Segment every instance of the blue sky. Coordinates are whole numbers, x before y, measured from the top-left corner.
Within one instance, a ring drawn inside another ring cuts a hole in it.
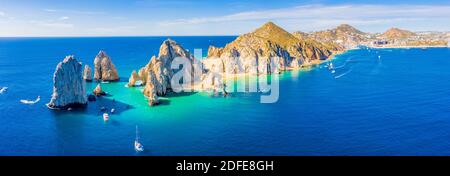
[[[404,28],[416,31],[436,30],[441,31],[450,31],[450,2],[446,2],[431,0],[415,0],[405,1],[379,0],[375,2],[366,0],[346,0],[342,1],[314,0],[301,1],[291,0],[240,0],[218,0],[212,1],[198,0],[66,0],[0,0],[0,36],[142,36],[150,36],[199,35],[237,35],[249,32],[268,21],[272,21],[289,31],[310,31],[321,30],[334,27],[342,23],[347,23],[368,32],[380,32],[392,27]]]

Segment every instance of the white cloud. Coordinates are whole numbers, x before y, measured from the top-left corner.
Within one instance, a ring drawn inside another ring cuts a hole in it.
[[[129,33],[136,29],[136,26],[114,26],[112,27],[99,27],[93,28],[93,32],[95,33],[102,34],[110,34],[125,33]]]
[[[74,28],[75,25],[70,23],[66,23],[50,21],[31,21],[29,22],[35,25],[43,27],[58,28]]]
[[[90,15],[94,15],[105,14],[105,12],[101,11],[89,11],[77,10],[61,9],[43,9],[43,11],[50,13],[68,13],[77,14]]]
[[[347,23],[355,25],[385,24],[399,22],[411,22],[436,19],[450,19],[450,5],[333,5],[329,6],[321,5],[306,5],[297,7],[257,11],[249,11],[221,16],[192,18],[188,19],[180,19],[173,21],[163,21],[158,24],[163,27],[168,27],[176,25],[213,25],[229,23],[264,21],[272,20],[287,23],[284,25],[309,25],[304,29],[314,30],[314,28],[324,28],[333,26],[342,23]]]
[[[60,21],[64,21],[69,19],[69,17],[65,16],[63,16],[59,18]]]
[[[5,17],[6,15],[4,12],[0,11],[0,17]]]

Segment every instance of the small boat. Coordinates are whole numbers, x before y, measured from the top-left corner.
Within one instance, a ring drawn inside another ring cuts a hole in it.
[[[381,59],[381,55],[380,56],[379,54],[378,59]]]
[[[136,152],[140,152],[144,151],[144,147],[139,141],[138,128],[136,125],[136,138],[134,142],[134,148]]]
[[[35,99],[37,100],[32,101],[34,100],[20,100],[21,103],[26,104],[34,104],[40,101],[40,96],[39,96]]]
[[[328,65],[328,67],[330,70],[334,69],[333,63],[330,62]]]
[[[2,94],[7,91],[8,87],[2,87],[0,90],[0,94]]]
[[[103,116],[104,121],[108,121],[109,119],[109,115],[106,113],[104,113]]]
[[[114,114],[115,113],[115,109],[113,109],[115,108],[111,109],[111,114]]]

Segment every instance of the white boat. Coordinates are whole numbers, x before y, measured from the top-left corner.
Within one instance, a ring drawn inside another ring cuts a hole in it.
[[[334,67],[332,62],[328,62],[325,67],[329,69],[330,70],[334,69]]]
[[[109,119],[109,115],[106,113],[104,113],[103,116],[104,121],[108,121]]]
[[[39,96],[35,99],[37,100],[32,101],[34,100],[20,100],[21,103],[26,104],[34,104],[40,101],[40,96]]]
[[[2,87],[0,90],[0,94],[2,94],[7,91],[8,87]]]
[[[144,147],[139,141],[138,128],[136,125],[136,138],[134,142],[134,148],[136,152],[140,152],[144,151]]]
[[[115,113],[115,109],[113,109],[115,108],[111,109],[111,113],[114,114]]]

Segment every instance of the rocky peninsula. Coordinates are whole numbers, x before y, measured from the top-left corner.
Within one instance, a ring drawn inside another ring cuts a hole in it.
[[[363,32],[347,24],[340,25],[333,29],[308,33],[299,31],[291,33],[271,22],[268,22],[252,32],[240,36],[222,48],[214,46],[209,47],[207,57],[200,60],[195,57],[175,41],[168,39],[161,44],[158,56],[153,56],[146,65],[132,72],[126,87],[144,86],[143,93],[151,107],[160,103],[159,97],[164,96],[169,92],[173,91],[171,84],[172,79],[179,69],[172,69],[171,64],[177,57],[186,58],[190,65],[190,75],[198,75],[190,82],[182,81],[190,89],[194,91],[225,89],[224,81],[229,77],[234,77],[238,75],[254,75],[277,74],[286,71],[318,64],[330,58],[334,55],[359,46],[380,47],[390,46],[399,47],[413,44],[430,46],[447,45],[447,41],[441,40],[449,35],[432,34],[419,34],[404,30],[392,28],[384,33],[373,34]],[[85,87],[85,81],[95,80],[100,81],[119,81],[119,76],[117,70],[111,59],[104,51],[100,51],[94,60],[94,75],[92,79],[92,69],[87,65],[81,70],[81,64],[71,56],[66,57],[63,62],[59,63],[54,76],[54,93],[48,106],[52,108],[64,108],[74,105],[83,105],[87,103]],[[94,91],[94,95],[103,95],[104,93],[99,84]]]
[[[210,46],[207,58],[201,61],[201,80],[192,80],[192,88],[196,90],[203,90],[206,88],[222,88],[222,83],[226,76],[221,77],[216,75],[225,75],[248,74],[252,75],[273,74],[277,74],[283,71],[299,68],[316,64],[331,57],[335,53],[343,50],[337,46],[323,44],[313,39],[302,39],[297,37],[271,22],[269,22],[252,32],[239,37],[234,41],[221,48]],[[143,93],[148,99],[150,107],[158,104],[158,96],[165,96],[168,91],[171,91],[170,81],[175,71],[169,67],[174,58],[179,57],[187,58],[192,63],[199,62],[188,51],[174,41],[169,39],[163,42],[160,49],[158,57],[154,56],[150,59],[149,63],[137,72],[133,71],[129,79],[128,87],[135,86],[137,81],[141,81],[145,87]],[[199,64],[192,64],[193,68]]]

